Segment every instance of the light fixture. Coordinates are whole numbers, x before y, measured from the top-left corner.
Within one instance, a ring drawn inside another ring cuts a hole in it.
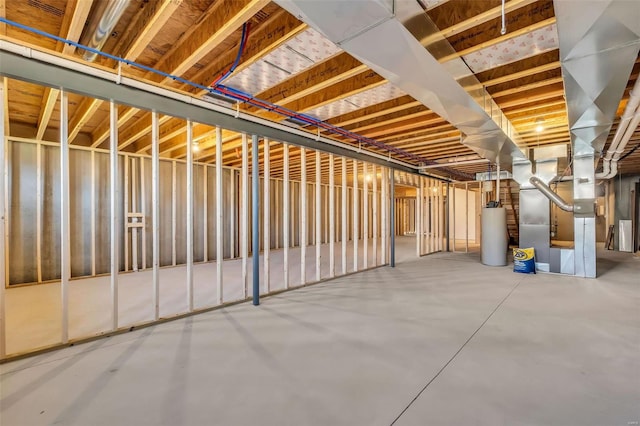
[[[371,182],[373,180],[373,176],[371,174],[367,174],[366,176],[365,174],[365,178],[367,182]]]
[[[540,133],[544,131],[544,119],[542,118],[538,118],[535,122],[536,126],[535,129],[537,133]]]
[[[193,142],[192,145],[192,151],[194,152],[198,152],[200,151],[199,142]]]

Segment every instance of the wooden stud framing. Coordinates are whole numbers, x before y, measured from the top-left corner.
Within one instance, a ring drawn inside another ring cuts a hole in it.
[[[193,260],[193,222],[194,202],[193,179],[193,128],[191,120],[189,118],[186,125],[187,151],[186,173],[187,177],[186,197],[187,201],[186,212],[187,217],[186,220],[187,224],[186,229],[186,252],[187,294],[187,303],[189,312],[193,311],[194,307],[194,299]]]
[[[307,235],[308,230],[307,227],[308,206],[307,201],[307,178],[306,155],[306,148],[300,148],[300,167],[301,171],[300,188],[300,202],[301,206],[300,211],[300,241],[301,283],[303,286],[306,282],[306,257]]]
[[[61,242],[60,248],[61,252],[61,289],[62,315],[61,340],[63,344],[67,344],[69,337],[68,333],[69,319],[69,282],[71,273],[70,262],[70,211],[69,168],[68,110],[68,95],[66,91],[61,90],[60,101],[60,172],[61,180],[60,197],[61,201],[60,206],[60,216],[61,224],[60,228]]]
[[[242,145],[241,186],[241,200],[240,207],[241,211],[240,228],[240,235],[241,265],[242,270],[241,273],[242,290],[243,299],[248,297],[248,257],[249,250],[248,227],[249,192],[248,150],[249,152],[248,142],[248,138],[246,134],[242,134]]]
[[[329,154],[329,159],[329,202],[329,210],[328,214],[329,218],[329,232],[328,236],[329,240],[329,277],[331,278],[335,277],[335,241],[336,237],[335,216],[335,158],[333,154]]]
[[[368,247],[369,231],[369,181],[370,177],[368,169],[368,164],[365,162],[363,162],[363,207],[362,211],[363,221],[363,269],[368,269],[368,261],[369,251]]]
[[[359,263],[358,258],[359,228],[359,202],[358,179],[358,160],[353,160],[353,219],[353,258],[354,272],[357,272]]]
[[[321,200],[321,171],[321,156],[320,151],[315,151],[315,218],[314,222],[315,228],[315,241],[316,257],[315,261],[316,267],[316,281],[320,281],[321,277],[321,246],[322,218],[321,209],[322,205]]]
[[[289,289],[289,266],[290,236],[290,209],[292,205],[290,194],[290,181],[289,177],[290,169],[289,146],[288,144],[282,144],[284,157],[283,172],[283,243],[283,263],[284,267],[283,274],[284,288]]]
[[[265,293],[270,293],[270,245],[271,233],[270,208],[271,208],[270,197],[270,143],[268,139],[264,137],[263,144],[263,167],[264,172],[263,183],[264,187],[263,196],[263,257],[264,279],[264,289]]]
[[[223,178],[222,155],[222,137],[220,127],[216,127],[216,237],[217,241],[216,250],[217,288],[217,304],[222,304],[223,300],[223,261],[224,257],[223,250],[223,237],[224,233],[223,226]]]
[[[153,279],[153,310],[154,320],[159,320],[159,277],[160,273],[159,269],[160,261],[159,216],[160,195],[159,194],[159,128],[157,112],[153,111],[152,114],[152,257]]]
[[[342,233],[341,244],[342,270],[343,275],[347,273],[347,242],[348,238],[347,219],[347,190],[348,192],[347,183],[347,159],[342,156],[342,170],[341,177],[342,181],[341,202],[341,229]]]

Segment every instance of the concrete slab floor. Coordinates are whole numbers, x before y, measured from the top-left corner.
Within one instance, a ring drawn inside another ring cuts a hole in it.
[[[640,281],[640,258],[620,253],[604,253],[600,278],[591,280],[545,274],[519,275],[509,269],[480,266],[477,254],[441,253],[400,264],[397,268],[381,268],[267,298],[259,308],[244,304],[1,365],[0,418],[2,425],[141,425],[145,424],[236,425],[442,425],[628,425],[640,421]]]

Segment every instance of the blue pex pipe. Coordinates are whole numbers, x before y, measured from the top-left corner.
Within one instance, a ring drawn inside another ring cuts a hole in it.
[[[299,113],[269,102],[258,99],[252,95],[231,87],[217,84],[213,87],[205,86],[133,61],[104,52],[23,24],[0,17],[0,21],[11,26],[88,51],[107,58],[184,84],[214,94],[221,95],[252,106],[277,113],[288,118],[294,118],[334,134],[349,138],[361,143],[387,151],[409,159],[423,165],[433,165],[439,163],[401,149],[352,132],[348,130],[330,124],[309,115]],[[469,174],[452,169],[444,167],[440,170],[465,178],[474,178]],[[242,42],[236,62],[239,61],[244,46]],[[243,36],[246,35],[246,28],[243,26]],[[225,75],[221,80],[229,76]]]

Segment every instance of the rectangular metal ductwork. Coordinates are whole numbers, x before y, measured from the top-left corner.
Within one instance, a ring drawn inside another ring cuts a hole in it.
[[[506,168],[511,166],[512,158],[524,158],[524,154],[495,120],[485,110],[455,79],[446,68],[427,51],[403,23],[415,16],[429,20],[417,1],[374,0],[366,1],[338,0],[275,0],[279,5],[323,34],[332,41],[400,89],[422,103],[462,132],[464,144],[492,162],[500,162]]]

